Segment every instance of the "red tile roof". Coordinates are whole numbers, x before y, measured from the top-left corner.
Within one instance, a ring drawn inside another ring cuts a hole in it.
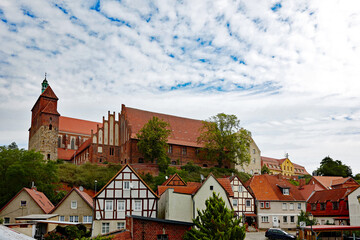
[[[278,175],[271,175],[265,174],[263,175],[255,175],[249,179],[246,185],[250,187],[257,200],[264,201],[306,201],[302,195],[299,191],[296,186],[295,186],[290,183],[285,179]],[[283,195],[281,188],[289,188],[289,195]]]
[[[217,178],[217,180],[220,184],[225,190],[229,196],[229,197],[233,197],[234,195],[234,193],[232,189],[231,183],[229,178]]]
[[[202,184],[198,182],[187,182],[187,185],[185,186],[164,186],[162,185],[158,186],[158,194],[159,196],[163,194],[167,189],[174,189],[174,193],[192,194],[196,193],[199,188],[200,188]]]
[[[58,159],[67,160],[72,160],[73,156],[75,152],[75,150],[68,149],[58,148]]]
[[[60,115],[57,111],[56,108],[56,104],[53,102],[48,102],[48,104],[40,111],[43,113],[48,113],[57,115],[61,116]]]
[[[313,176],[312,178],[316,180],[321,185],[325,188],[328,189],[330,189],[333,184],[334,180],[335,182],[342,181],[343,179],[343,177],[339,176]]]
[[[358,188],[356,187],[351,187],[349,188],[329,189],[317,191],[311,196],[307,202],[310,203],[324,203],[328,201],[338,201],[342,199],[344,199],[352,192],[356,189]]]
[[[48,214],[54,207],[54,206],[50,201],[45,195],[45,194],[34,189],[24,188],[23,187],[24,192],[25,190],[37,204],[44,212],[44,213]]]
[[[77,152],[74,154],[78,154],[80,153],[84,150],[91,145],[92,141],[92,139],[90,138],[88,139],[80,145],[79,149],[75,151]]]
[[[199,137],[200,131],[203,125],[202,121],[170,115],[146,111],[133,108],[126,107],[123,104],[122,115],[124,112],[132,131],[131,138],[137,139],[136,135],[140,130],[151,118],[155,116],[169,123],[171,131],[170,135],[168,139],[168,143],[173,144],[189,146],[197,147],[201,147],[201,145],[197,143],[197,138]]]
[[[261,156],[261,163],[262,167],[265,163],[267,167],[272,170],[282,171],[281,167],[280,165],[288,158],[278,159]],[[306,175],[308,175],[309,174],[303,166],[296,164],[292,162],[292,163],[294,167],[294,172],[295,174],[300,173]],[[299,171],[300,170],[302,171]]]
[[[181,177],[176,173],[172,176],[170,176],[170,178],[165,181],[162,185],[165,186],[185,186],[187,185]]]
[[[48,84],[48,86],[40,96],[40,97],[43,96],[41,97],[46,97],[58,100],[57,96],[55,94],[50,86]]]
[[[97,133],[97,125],[99,125],[99,127],[102,127],[102,123],[72,118],[68,117],[60,116],[59,119],[59,131],[61,132],[74,133],[81,134],[90,135],[92,130]]]

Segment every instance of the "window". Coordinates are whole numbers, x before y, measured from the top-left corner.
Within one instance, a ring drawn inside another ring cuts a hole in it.
[[[117,222],[117,229],[125,229],[125,222]]]
[[[333,209],[334,210],[338,210],[339,208],[339,202],[334,202],[332,203]]]
[[[83,216],[83,223],[92,223],[92,216]]]
[[[102,223],[102,231],[101,229],[102,234],[110,233],[109,232],[109,225],[111,224],[107,223]]]
[[[256,152],[255,148],[254,150],[253,148],[253,154],[257,153]]]
[[[135,204],[134,209],[136,211],[140,211],[141,209],[141,200],[135,200],[134,204],[135,202],[134,206]]]
[[[112,155],[113,157],[114,153],[114,148],[112,147],[110,147],[109,151],[110,149],[109,154],[110,155]]]
[[[62,142],[61,136],[58,136],[58,148],[62,147],[61,146],[61,142]]]
[[[157,235],[157,240],[168,240],[168,235],[166,234],[161,234]]]
[[[64,222],[65,220],[65,216],[59,216],[59,221]]]
[[[182,147],[182,155],[187,155],[187,148],[186,147]]]
[[[79,220],[78,216],[70,216],[70,220],[68,221],[73,222],[79,222]]]
[[[139,158],[138,161],[138,163],[144,163],[144,159],[143,158]]]
[[[326,208],[326,203],[320,203],[320,210],[324,211]]]
[[[290,216],[290,222],[293,223],[295,222],[295,216]]]
[[[125,190],[129,190],[130,188],[130,182],[128,181],[124,181],[123,184],[123,189]]]
[[[239,192],[243,192],[243,186],[239,186]]]
[[[120,211],[125,211],[125,200],[118,200],[117,205],[117,210]]]
[[[4,220],[4,224],[9,224],[10,222],[10,218],[9,217],[5,217]]]
[[[251,207],[251,200],[246,200],[246,207]]]
[[[171,154],[173,153],[173,147],[174,146],[170,145],[168,147],[168,153]]]
[[[315,211],[316,209],[316,203],[312,203],[311,206],[311,210]]]
[[[75,149],[75,140],[73,137],[71,140],[71,149]]]
[[[300,211],[301,207],[301,203],[298,203],[298,208]]]
[[[287,188],[283,188],[283,195],[289,195],[289,189]]]
[[[266,202],[265,204],[265,208],[270,208],[270,202]]]
[[[295,204],[291,203],[289,205],[289,210],[294,210],[294,205]]]
[[[287,210],[287,203],[282,203],[282,210]]]
[[[261,222],[265,223],[269,222],[268,216],[261,216]]]
[[[287,216],[283,216],[283,222],[286,223],[287,223]]]
[[[210,189],[211,190],[213,190],[213,186],[211,184]]]
[[[178,163],[175,161],[171,161],[172,166],[173,165],[176,165]]]
[[[264,208],[264,202],[260,202],[260,208]]]
[[[71,209],[77,209],[77,201],[75,200],[73,201],[71,201]]]
[[[22,207],[26,207],[27,203],[26,201],[21,201],[20,206]]]
[[[237,199],[233,199],[233,207],[237,207],[238,205],[238,200]]]
[[[47,155],[47,160],[50,160],[50,156],[52,155],[48,154]]]
[[[105,211],[112,211],[113,209],[113,201],[111,200],[105,200]]]
[[[52,130],[52,124],[49,125],[49,130]]]

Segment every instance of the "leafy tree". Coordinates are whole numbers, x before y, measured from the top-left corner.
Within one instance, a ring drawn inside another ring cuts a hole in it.
[[[234,216],[234,211],[226,208],[225,203],[220,196],[213,191],[213,196],[206,200],[206,209],[202,211],[198,210],[198,216],[193,221],[195,226],[190,229],[184,236],[185,240],[207,239],[218,240],[240,240],[245,239],[245,226],[240,227],[241,218],[237,219]]]
[[[344,164],[339,160],[335,160],[335,162],[331,157],[327,156],[321,161],[320,166],[317,170],[314,171],[315,174],[321,176],[340,176],[345,177],[352,176],[352,171],[350,167]]]
[[[218,162],[218,166],[222,167],[223,163],[226,162],[241,164],[250,162],[250,157],[249,148],[251,140],[251,133],[245,129],[240,127],[240,122],[235,115],[229,115],[222,113],[220,113],[215,116],[211,117],[209,121],[203,121],[203,126],[199,137],[198,142],[204,144],[204,149],[207,157],[211,160],[215,160]]]
[[[299,214],[297,224],[300,225],[300,222],[305,222],[306,224],[306,226],[315,225],[317,224],[317,220],[315,218],[312,220],[309,219],[309,212],[305,212],[302,210],[301,209],[300,216]]]
[[[8,146],[0,146],[0,206],[2,206],[14,196],[19,191],[24,187],[30,187],[32,182],[34,182],[38,190],[43,192],[51,201],[55,195],[54,190],[56,186],[52,183],[58,183],[57,170],[57,165],[52,161],[47,161],[43,159],[43,155],[41,153],[30,150],[18,149],[16,143],[13,143]]]
[[[261,169],[261,174],[270,174],[270,170],[269,169],[266,165],[265,163]]]
[[[137,145],[140,153],[142,153],[145,159],[152,162],[157,161],[157,163],[161,172],[165,172],[169,164],[169,159],[167,155],[167,149],[168,145],[167,143],[167,139],[170,134],[171,130],[167,129],[171,126],[166,122],[156,117],[154,117],[147,122],[139,132],[137,135],[137,137],[139,140]]]

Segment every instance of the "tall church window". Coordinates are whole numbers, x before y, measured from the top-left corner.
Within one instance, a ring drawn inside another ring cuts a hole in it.
[[[71,140],[71,149],[75,149],[75,140],[73,137]]]
[[[60,135],[59,137],[58,135],[58,148],[61,148],[61,141],[62,143],[61,139],[62,140]]]

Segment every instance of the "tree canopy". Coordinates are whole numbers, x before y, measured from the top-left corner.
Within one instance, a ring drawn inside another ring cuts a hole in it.
[[[344,164],[339,160],[333,160],[331,157],[327,156],[321,161],[320,166],[318,169],[314,171],[315,174],[321,176],[340,176],[345,177],[352,176],[352,171],[350,167]]]
[[[156,161],[159,166],[159,170],[163,172],[166,170],[169,164],[169,159],[167,155],[167,146],[168,148],[167,139],[170,134],[171,130],[167,128],[171,126],[166,122],[154,116],[154,117],[147,122],[139,132],[137,135],[138,141],[137,145],[140,153],[144,156],[144,159],[152,162]]]
[[[199,138],[198,137],[198,142],[204,144],[204,152],[208,159],[217,161],[220,168],[224,162],[236,163],[241,165],[250,162],[250,158],[249,148],[251,140],[251,133],[247,130],[240,127],[240,122],[235,115],[229,115],[222,113],[217,114],[217,115],[210,118],[209,121],[204,121]]]
[[[269,169],[266,165],[265,163],[261,169],[261,174],[270,174],[270,170]]]
[[[38,190],[44,192],[47,197],[51,200],[55,196],[54,189],[56,186],[52,184],[58,182],[56,162],[50,161],[45,161],[41,153],[30,150],[19,149],[15,142],[7,146],[0,146],[0,206],[2,206],[24,187],[31,187],[32,182],[34,182]]]
[[[245,226],[240,227],[241,218],[237,219],[234,215],[234,211],[227,208],[222,198],[217,194],[213,191],[213,196],[206,200],[205,205],[206,205],[206,209],[202,211],[198,210],[198,216],[193,220],[194,226],[185,234],[184,239],[187,240],[207,239],[216,240],[240,240],[245,239]]]

